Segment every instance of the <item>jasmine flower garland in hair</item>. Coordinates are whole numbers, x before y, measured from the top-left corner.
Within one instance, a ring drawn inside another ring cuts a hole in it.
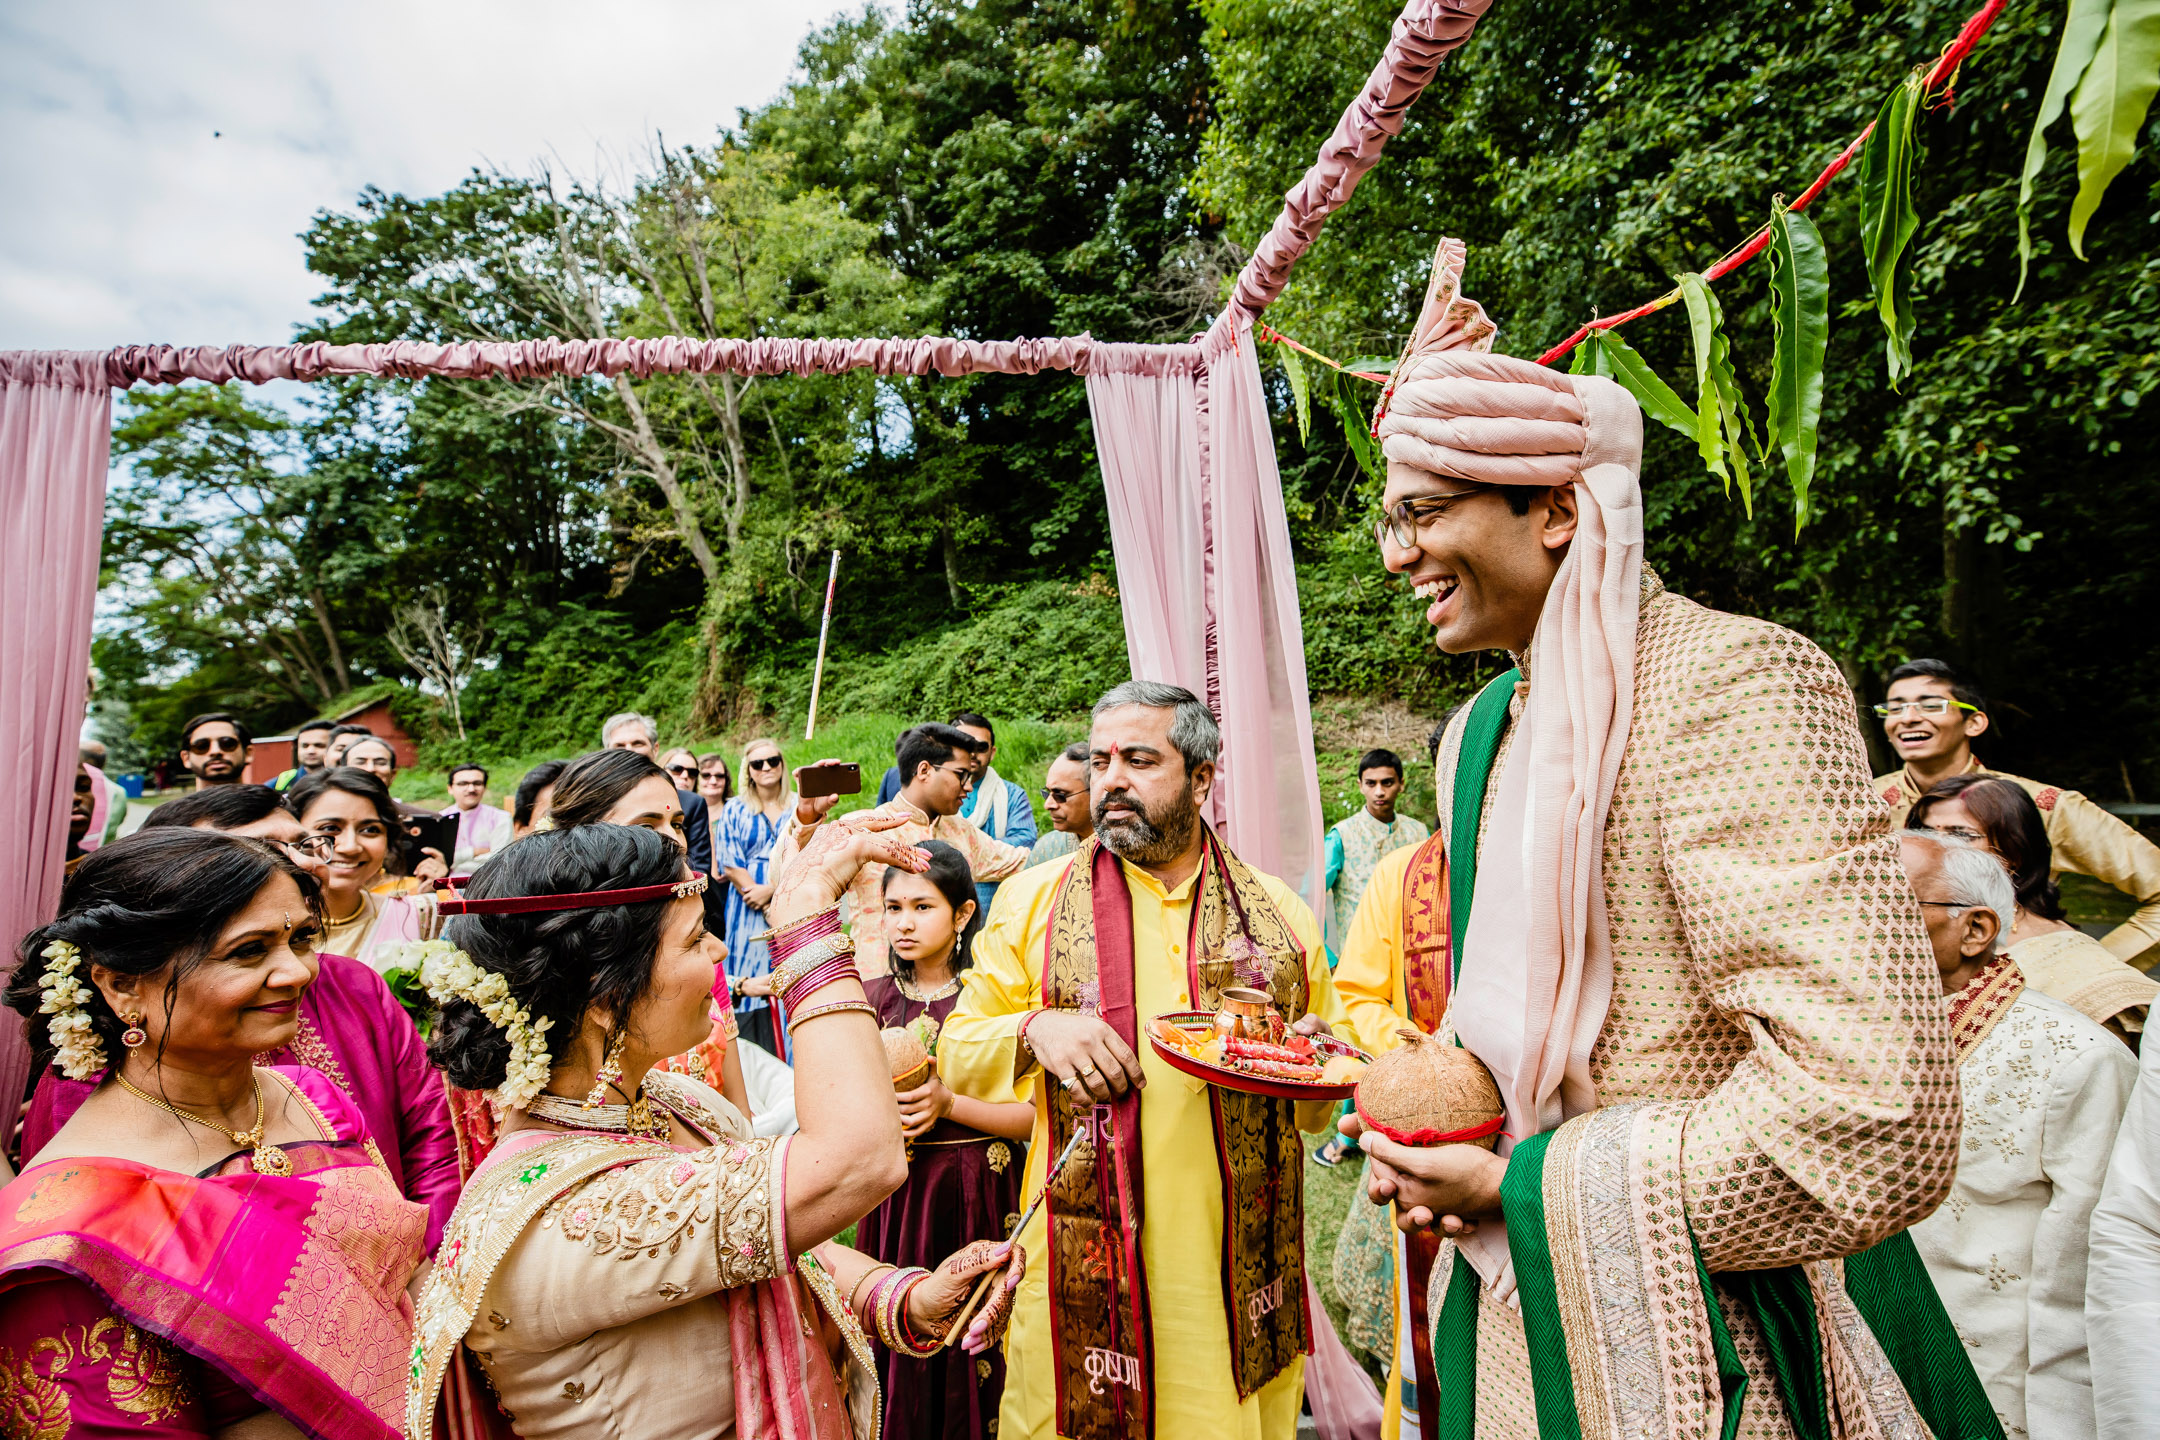
[[[526,1109],[545,1088],[553,1067],[545,1035],[553,1023],[547,1019],[536,1020],[511,998],[506,977],[483,969],[463,951],[443,940],[398,942],[381,953],[392,966],[416,970],[429,996],[440,1006],[459,999],[475,1005],[488,1020],[506,1033],[511,1049],[504,1083],[487,1093],[498,1118],[507,1111]]]
[[[40,1012],[52,1015],[47,1034],[57,1051],[56,1064],[65,1077],[80,1080],[90,1079],[108,1067],[104,1051],[85,1007],[91,996],[90,989],[74,976],[82,954],[77,946],[64,940],[55,940],[40,952],[47,965],[38,982],[43,994]]]

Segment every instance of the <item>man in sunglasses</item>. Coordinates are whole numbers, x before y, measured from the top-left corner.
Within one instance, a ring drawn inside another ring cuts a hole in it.
[[[1915,658],[1891,670],[1885,701],[1873,708],[1894,751],[1904,763],[1898,770],[1875,779],[1876,790],[1891,810],[1893,826],[1902,828],[1912,807],[1928,789],[1942,780],[1970,773],[1990,773],[2025,788],[2042,814],[2056,874],[2067,872],[2093,876],[2136,901],[2139,908],[2100,942],[2126,963],[2160,942],[2160,847],[2081,793],[1986,767],[1975,755],[1971,743],[1989,730],[1990,719],[1984,694],[1942,659]]]
[[[1090,789],[1089,748],[1084,740],[1068,746],[1048,767],[1043,791],[1045,815],[1053,827],[1030,847],[1029,867],[1072,854],[1094,834]]]
[[[183,728],[179,746],[182,765],[195,779],[197,790],[241,782],[251,753],[251,734],[238,718],[226,712],[210,712],[192,717]]]

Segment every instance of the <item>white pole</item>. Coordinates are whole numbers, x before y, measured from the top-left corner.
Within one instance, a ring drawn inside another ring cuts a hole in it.
[[[805,742],[813,738],[817,715],[823,668],[825,661],[841,552],[836,548],[832,553],[829,575],[805,733]]]

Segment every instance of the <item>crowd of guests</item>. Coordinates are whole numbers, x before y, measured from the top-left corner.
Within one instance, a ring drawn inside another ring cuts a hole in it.
[[[295,734],[293,767],[264,786],[242,783],[252,738],[230,713],[191,719],[180,752],[196,789],[155,807],[135,836],[117,837],[126,806],[87,745],[78,771],[60,916],[22,941],[6,999],[27,1018],[41,1067],[9,1149],[23,1172],[0,1207],[0,1364],[6,1432],[312,1434],[583,1435],[598,1403],[618,1435],[861,1434],[874,1394],[888,1435],[993,1436],[1010,1364],[1047,1363],[1013,1229],[1060,1133],[1058,1096],[1110,1107],[1140,1077],[1131,1053],[1027,1020],[1049,993],[1069,857],[1111,852],[1127,860],[1138,943],[1177,949],[1183,929],[1141,919],[1213,874],[1236,910],[1270,909],[1321,965],[1300,983],[1304,1012],[1376,1053],[1399,1043],[1405,874],[1431,831],[1402,808],[1407,765],[1385,748],[1356,761],[1360,807],[1326,833],[1323,914],[1214,851],[1196,819],[1212,764],[1204,708],[1181,690],[1132,686],[1106,697],[1094,740],[1058,752],[1035,791],[998,773],[993,722],[969,710],[903,731],[873,808],[834,821],[839,795],[808,793],[775,740],[753,739],[738,757],[662,745],[649,716],[611,716],[590,753],[529,768],[497,803],[485,765],[452,765],[440,812],[396,800],[397,748],[359,726],[314,722]],[[2158,985],[2135,963],[2160,936],[2160,847],[2076,792],[1987,769],[1972,748],[1989,729],[1985,697],[1938,660],[1899,666],[1876,713],[1901,767],[1877,780],[1935,953],[1965,1093],[1956,1186],[1911,1235],[2007,1434],[2146,1434],[2155,1406],[2142,1332],[2160,1299],[2160,1115],[2142,1035]],[[1340,1233],[1333,1278],[1349,1315],[1342,1337],[1395,1375],[1390,1424],[1418,1424],[1394,1227],[1360,1192]],[[2086,873],[2128,894],[2135,913],[2099,938],[2067,921],[2056,877]],[[1180,756],[1183,791],[1099,776],[1151,747],[1117,737],[1120,712],[1160,717],[1155,751]],[[895,1075],[885,1035],[911,1035],[928,1068]],[[1321,1165],[1357,1156],[1354,1123],[1311,1151]],[[1030,1060],[1066,1083],[1043,1100],[1015,1076]],[[180,1333],[159,1319],[183,1310],[215,1321]]]

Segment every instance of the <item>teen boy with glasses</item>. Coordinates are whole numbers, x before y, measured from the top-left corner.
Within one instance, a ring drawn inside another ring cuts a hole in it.
[[[2138,901],[2137,912],[2100,940],[2115,956],[2128,962],[2160,942],[2160,847],[2080,793],[1985,767],[1973,753],[1972,742],[1988,730],[1990,721],[1984,694],[1944,661],[1919,657],[1893,669],[1885,701],[1873,708],[1893,749],[1904,763],[1897,771],[1876,778],[1876,790],[1892,811],[1894,826],[1901,827],[1913,805],[1933,785],[1951,776],[1981,772],[1998,775],[2024,788],[2042,813],[2056,871],[2091,875]]]

